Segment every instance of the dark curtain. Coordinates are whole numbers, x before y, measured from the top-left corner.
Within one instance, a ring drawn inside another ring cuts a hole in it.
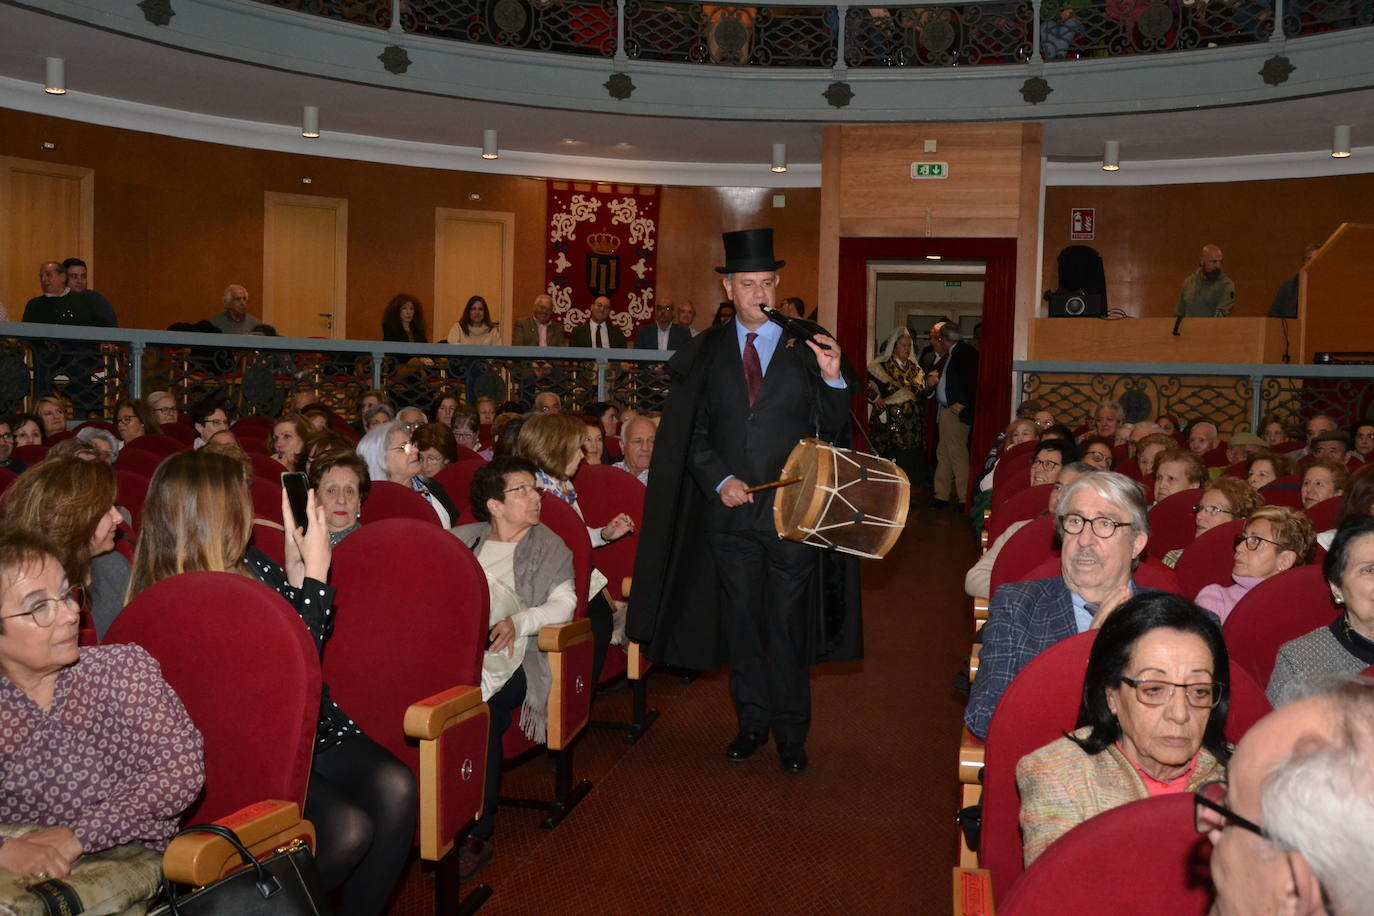
[[[1015,309],[1016,239],[841,238],[836,333],[846,356],[866,381],[866,340],[874,335],[867,325],[867,263],[871,260],[922,260],[930,253],[946,259],[982,259],[986,264],[977,400],[970,451],[970,488],[976,478],[983,457],[1010,420],[1012,387],[1012,339]],[[863,431],[862,444],[867,442],[865,398],[857,396],[853,405]]]

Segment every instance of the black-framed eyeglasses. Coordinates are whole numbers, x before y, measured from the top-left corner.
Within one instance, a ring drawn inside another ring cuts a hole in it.
[[[1229,823],[1255,834],[1267,840],[1269,836],[1261,826],[1237,814],[1226,806],[1227,784],[1221,780],[1202,784],[1194,793],[1194,814],[1195,828],[1198,833],[1208,833],[1214,829],[1223,829]]]
[[[1194,515],[1205,513],[1210,515],[1225,514],[1234,516],[1236,513],[1226,508],[1215,506],[1196,505],[1191,508]]]
[[[1237,534],[1233,540],[1233,549],[1239,548],[1243,542],[1247,549],[1252,552],[1259,550],[1261,543],[1266,543],[1274,545],[1280,551],[1287,549],[1277,542],[1257,535]]]
[[[1038,469],[1048,471],[1057,469],[1062,467],[1062,462],[1044,459],[1037,459],[1032,461],[1032,467]]]
[[[36,627],[49,628],[55,621],[59,607],[69,603],[80,609],[85,608],[85,589],[80,586],[70,586],[58,597],[38,600],[30,609],[13,614],[4,615],[0,619],[9,620],[30,615]]]
[[[1116,532],[1118,528],[1127,527],[1132,527],[1133,523],[1119,521],[1105,517],[1099,517],[1088,519],[1076,513],[1072,513],[1059,516],[1058,520],[1061,528],[1065,534],[1074,535],[1081,533],[1085,526],[1090,526],[1093,534],[1100,538],[1105,539],[1111,538]]]
[[[1146,706],[1162,706],[1171,701],[1177,689],[1182,688],[1188,705],[1197,708],[1213,708],[1219,703],[1224,691],[1223,684],[1212,682],[1182,684],[1152,679],[1139,680],[1123,676],[1121,681],[1133,688],[1139,701]]]

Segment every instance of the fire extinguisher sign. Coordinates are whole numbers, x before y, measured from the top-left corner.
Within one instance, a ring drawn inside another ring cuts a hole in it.
[[[1093,240],[1095,236],[1095,208],[1071,208],[1071,239],[1077,241]]]

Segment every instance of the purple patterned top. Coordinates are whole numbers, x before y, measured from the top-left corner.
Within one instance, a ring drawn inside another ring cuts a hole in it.
[[[87,853],[134,842],[162,851],[179,827],[178,817],[196,797],[204,781],[203,740],[177,695],[162,677],[158,663],[137,644],[81,648],[79,661],[59,674],[50,711],[44,711],[8,679],[0,675],[0,823],[71,827]]]

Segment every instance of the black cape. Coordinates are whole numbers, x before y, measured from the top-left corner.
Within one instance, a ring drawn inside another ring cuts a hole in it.
[[[704,493],[688,472],[687,463],[696,412],[708,374],[694,367],[710,365],[710,348],[737,344],[733,322],[710,327],[677,351],[667,364],[671,384],[654,448],[626,627],[628,637],[642,644],[650,660],[695,670],[715,670],[727,662],[725,615],[728,611],[704,530],[704,510],[717,495]],[[862,616],[857,558],[822,548],[810,548],[815,555],[816,575],[808,616],[808,663],[857,660],[862,657]],[[805,365],[812,369],[812,386],[824,385],[810,348],[797,342]],[[858,377],[846,360],[841,371],[853,391],[859,389]],[[834,444],[848,446],[847,432]]]

